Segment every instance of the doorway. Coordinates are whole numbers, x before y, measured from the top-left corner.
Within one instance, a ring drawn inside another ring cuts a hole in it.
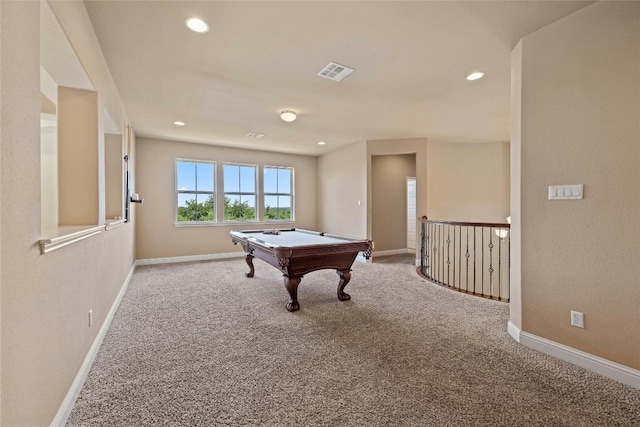
[[[416,202],[416,177],[407,177],[406,182],[407,218],[407,248],[411,251],[415,251],[416,245],[416,223],[417,219]]]

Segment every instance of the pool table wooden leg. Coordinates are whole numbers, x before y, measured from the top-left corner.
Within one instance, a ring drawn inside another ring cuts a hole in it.
[[[337,291],[338,299],[342,301],[350,300],[350,295],[344,292],[344,289],[349,282],[351,277],[351,270],[336,270],[337,274],[341,277],[339,282]]]
[[[254,277],[254,269],[253,260],[254,256],[249,254],[248,253],[245,260],[250,269],[250,272],[245,274],[246,277]]]
[[[297,289],[299,284],[301,280],[301,277],[297,277],[291,278],[284,276],[284,284],[291,297],[291,301],[287,303],[286,307],[289,312],[297,311],[300,307],[297,298]]]

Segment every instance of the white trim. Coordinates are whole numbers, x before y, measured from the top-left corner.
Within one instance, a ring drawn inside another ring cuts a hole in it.
[[[105,225],[105,230],[108,231],[112,229],[125,224],[127,220],[123,219],[118,219],[120,220],[111,220],[106,222]]]
[[[54,232],[62,233],[62,235],[50,238],[44,238],[39,240],[40,248],[43,255],[53,251],[64,247],[100,233],[105,229],[104,225],[100,225],[96,226],[61,227]]]
[[[136,265],[150,265],[172,263],[176,263],[211,260],[227,259],[245,257],[244,252],[233,252],[231,253],[205,254],[201,255],[183,256],[160,258],[138,259],[135,263]]]
[[[517,342],[520,343],[521,341],[520,337],[521,331],[517,326],[510,321],[509,321],[507,326],[507,331],[512,338]]]
[[[374,251],[372,255],[373,257],[378,256],[382,256],[393,255],[410,253],[409,249],[405,248],[403,249],[386,250],[382,251]]]
[[[130,270],[103,323],[79,370],[51,424],[52,427],[64,426],[65,425],[72,410],[81,391],[94,360],[113,319],[123,297],[128,287],[136,267],[134,263]]]
[[[620,382],[635,388],[640,389],[640,371],[564,345],[529,333],[520,331],[516,326],[509,322],[508,327],[508,332],[515,340],[528,347],[586,369],[606,377]]]

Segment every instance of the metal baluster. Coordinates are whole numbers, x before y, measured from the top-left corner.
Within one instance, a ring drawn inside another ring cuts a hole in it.
[[[437,275],[439,260],[438,262],[437,253],[438,228],[438,224],[434,224],[434,238],[432,251],[433,253],[433,263],[434,267],[432,275],[435,281],[437,282]]]
[[[445,262],[444,237],[445,231],[445,227],[444,223],[441,227],[441,237],[440,241],[441,245],[440,250],[441,248],[441,271],[440,269],[441,274],[440,275],[442,284],[446,284],[445,281],[445,266],[444,268]]]
[[[476,292],[476,282],[477,284],[476,277],[476,264],[477,266],[476,259],[476,234],[477,234],[476,230],[476,226],[474,226],[473,229],[473,271],[474,275],[473,286],[473,294],[477,293]]]
[[[481,296],[484,295],[484,246],[484,226],[482,232],[482,237],[481,241],[482,247],[481,256],[482,254],[481,269],[482,274],[481,287]]]
[[[423,275],[426,275],[425,266],[425,252],[426,234],[425,230],[426,228],[426,224],[425,222],[421,222],[421,238],[420,242],[421,246],[420,248],[421,252],[420,265],[420,269]]]
[[[447,224],[447,285],[451,287],[450,278],[450,230],[451,226]]]
[[[492,256],[493,244],[492,239],[493,231],[493,227],[490,228],[490,232],[489,255],[490,261],[489,272],[490,276],[489,287],[489,293],[490,297],[493,297],[492,284],[492,276],[494,269],[493,271],[492,260]]]
[[[466,230],[466,255],[465,253],[466,261],[466,284],[465,289],[468,293],[469,275],[469,256],[470,258],[469,249],[469,245],[468,232],[469,228],[467,225]]]
[[[499,244],[498,255],[498,266],[499,270],[498,277],[498,300],[501,300],[501,278],[502,274],[501,263],[501,249],[503,240],[501,236],[502,236],[502,232],[501,234],[502,229],[499,229],[499,241],[498,246]]]
[[[433,274],[433,258],[431,252],[431,247],[433,239],[433,224],[429,222],[427,230],[428,240],[428,244],[426,249],[427,253],[427,266],[429,273],[429,278],[432,278]]]
[[[453,229],[453,235],[454,233],[453,240],[453,259],[454,257],[453,266],[453,282],[454,288],[458,288],[456,285],[455,281],[456,277],[455,261],[456,249],[456,241],[455,243],[456,235],[456,229],[454,224]]]
[[[460,233],[459,234],[459,248],[460,246],[459,253],[459,270],[458,268],[459,276],[459,289],[462,289],[461,283],[462,279],[461,259],[462,257],[462,225],[460,225],[459,228]]]

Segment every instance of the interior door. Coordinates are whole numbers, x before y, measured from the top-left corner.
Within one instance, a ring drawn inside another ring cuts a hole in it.
[[[417,220],[416,205],[416,177],[407,177],[407,216],[407,248],[410,249],[415,250],[416,246],[416,224]]]

